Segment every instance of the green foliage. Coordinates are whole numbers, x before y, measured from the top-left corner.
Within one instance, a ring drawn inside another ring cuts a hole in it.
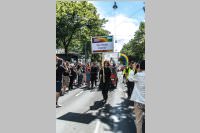
[[[133,39],[131,39],[128,43],[124,45],[123,50],[122,48],[121,52],[126,54],[129,58],[130,59],[134,60],[135,61],[140,61],[144,59],[145,51],[145,23],[143,22],[141,22],[139,28],[138,32],[137,30],[136,32]]]
[[[108,35],[108,31],[107,31],[102,28],[103,24],[107,22],[107,20],[99,18],[99,14],[97,14],[97,12],[96,7],[92,6],[94,5],[85,1],[79,1],[81,2],[75,1],[56,1],[56,47],[59,48],[65,48],[65,52],[68,53],[68,51],[71,51],[76,52],[81,54],[85,53],[85,44],[86,46],[87,57],[91,56],[91,44],[90,39],[91,41],[91,36],[95,36]]]

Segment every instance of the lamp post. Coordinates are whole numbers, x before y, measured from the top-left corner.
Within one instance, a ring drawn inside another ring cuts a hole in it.
[[[86,49],[88,48],[86,46],[88,45],[84,42],[84,55],[85,55],[85,59],[84,60],[85,60],[84,62],[85,62],[85,65],[86,65],[86,56],[88,55],[86,53],[88,51]],[[89,27],[88,23],[87,23],[80,28],[80,33],[82,35],[83,32],[82,31],[84,27],[84,26]],[[80,40],[81,38],[79,38]],[[80,36],[81,37],[81,36]]]
[[[113,9],[117,9],[118,7],[116,3],[116,0],[114,0],[114,2]]]
[[[93,19],[90,19],[86,24],[86,26],[91,32],[92,28],[92,23]],[[87,57],[86,59],[87,55],[86,52],[87,54],[87,44],[85,42],[85,65],[86,63],[87,59],[86,61]],[[91,35],[91,33],[89,32],[90,37]]]
[[[86,51],[87,47],[86,48],[87,44],[85,42],[85,48],[84,46],[85,52],[84,51],[85,55],[85,64],[86,66],[87,58],[87,49]],[[89,24],[87,23],[86,22],[86,27],[89,28]]]
[[[85,44],[85,66],[86,64],[86,42]]]
[[[117,42],[116,37],[117,39],[116,34],[116,21],[117,20],[115,20],[114,24],[114,53],[115,51],[115,45]],[[115,18],[116,19],[116,14],[115,12],[118,7],[116,1],[117,0],[114,0],[114,6],[113,4],[114,14]]]

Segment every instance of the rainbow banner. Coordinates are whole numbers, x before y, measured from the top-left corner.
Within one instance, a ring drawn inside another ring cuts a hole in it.
[[[128,58],[125,54],[121,53],[120,52],[120,57],[123,61],[123,64],[127,66],[128,66],[129,59]]]
[[[114,50],[114,41],[113,36],[102,36],[98,37],[92,37],[91,41],[91,45],[92,53],[98,53],[113,52]]]

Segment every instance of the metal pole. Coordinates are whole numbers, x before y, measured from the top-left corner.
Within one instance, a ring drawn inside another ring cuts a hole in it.
[[[115,47],[117,42],[116,31],[116,27],[117,29],[116,24],[116,10],[118,7],[116,1],[117,0],[114,0],[114,6],[113,4],[114,14],[114,51],[112,52],[115,52]]]

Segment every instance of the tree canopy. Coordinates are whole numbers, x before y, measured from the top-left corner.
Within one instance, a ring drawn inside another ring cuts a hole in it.
[[[103,29],[103,25],[108,21],[104,19],[100,19],[99,15],[97,12],[96,8],[93,4],[89,3],[86,1],[56,1],[56,47],[59,48],[64,48],[66,54],[70,51],[76,52],[80,54],[86,53],[85,52],[85,44],[86,46],[87,57],[91,56],[91,36],[98,36],[107,35],[110,33],[109,32]],[[97,56],[99,55],[94,55]]]
[[[121,52],[126,54],[129,58],[130,59],[134,60],[135,61],[140,61],[144,59],[145,53],[145,23],[143,22],[141,22],[138,30],[136,31],[134,36],[133,39],[132,39],[126,44],[124,46],[121,51]]]

